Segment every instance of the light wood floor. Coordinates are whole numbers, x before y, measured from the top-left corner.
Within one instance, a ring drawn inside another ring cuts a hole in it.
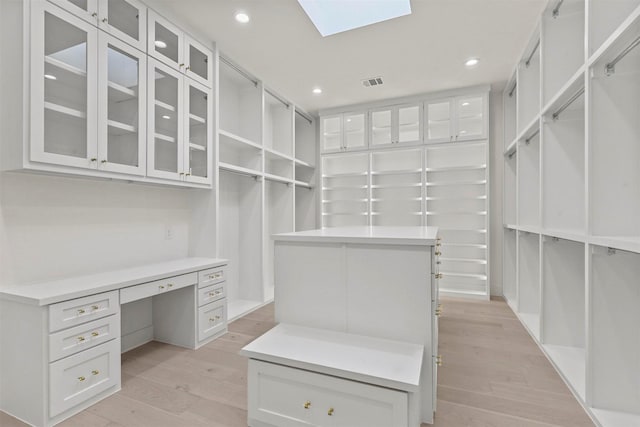
[[[445,364],[439,369],[438,386],[438,404],[435,427],[518,427],[589,426],[593,424],[503,300],[477,302],[443,299],[444,312],[440,324],[440,350]],[[153,342],[122,355],[122,391],[104,400],[61,424],[65,427],[170,426],[192,426],[227,427],[246,426],[246,359],[236,354],[241,347],[274,326],[273,305],[269,305],[230,324],[228,334],[196,351]],[[0,412],[0,427],[24,426],[24,424]]]

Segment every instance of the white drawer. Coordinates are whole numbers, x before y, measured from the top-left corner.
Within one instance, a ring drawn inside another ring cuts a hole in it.
[[[142,284],[123,288],[120,291],[120,302],[123,304],[134,301],[182,288],[188,286],[197,284],[197,273],[194,272]]]
[[[408,394],[405,392],[357,382],[251,359],[249,363],[248,384],[248,415],[250,424],[252,420],[282,427],[313,426],[326,426],[349,427],[358,426],[377,427],[408,427]]]
[[[198,309],[198,335],[199,341],[201,341],[215,335],[226,328],[226,300],[222,300],[203,306]]]
[[[202,306],[211,302],[213,302],[223,298],[226,296],[226,282],[222,282],[212,286],[198,289],[198,305]]]
[[[226,280],[226,265],[209,269],[198,272],[199,288],[206,287],[222,281]]]
[[[49,332],[53,332],[65,328],[74,326],[117,313],[119,311],[118,290],[106,292],[107,293],[98,294],[50,305],[49,308]]]
[[[116,315],[112,315],[107,317],[90,322],[54,333],[49,336],[49,361],[51,362],[71,355],[83,350],[91,348],[111,340],[120,336],[120,316]]]
[[[120,339],[116,339],[109,342],[68,357],[50,364],[49,397],[50,412],[48,416],[53,417],[71,408],[100,393],[120,384]]]

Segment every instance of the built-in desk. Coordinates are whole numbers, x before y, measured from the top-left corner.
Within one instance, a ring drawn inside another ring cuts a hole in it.
[[[97,274],[26,285],[7,287],[0,290],[0,410],[35,426],[52,426],[121,389],[120,366],[121,351],[151,340],[155,340],[195,349],[226,332],[226,259],[186,258],[178,260]],[[136,328],[141,313],[150,320]],[[147,304],[149,309],[147,313],[134,304]]]

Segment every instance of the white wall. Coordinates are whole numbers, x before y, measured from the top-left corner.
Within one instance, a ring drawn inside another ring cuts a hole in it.
[[[493,86],[490,95],[490,133],[491,137],[490,144],[490,219],[490,289],[491,295],[503,295],[503,278],[502,261],[503,239],[503,178],[504,162],[503,149],[504,145],[503,138],[503,118],[502,89],[504,85],[497,89]]]
[[[189,249],[190,197],[191,190],[115,182],[22,173],[1,173],[0,178],[0,287],[75,275],[86,274],[188,256]],[[165,239],[166,227],[171,227],[173,238]]]

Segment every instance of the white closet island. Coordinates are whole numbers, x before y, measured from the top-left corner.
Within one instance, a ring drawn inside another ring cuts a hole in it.
[[[321,330],[352,334],[357,343],[356,335],[409,343],[424,346],[418,393],[409,397],[409,414],[416,414],[414,404],[420,408],[421,417],[408,415],[409,424],[423,422],[432,423],[435,409],[436,373],[440,358],[437,354],[438,302],[437,290],[439,241],[437,228],[412,226],[400,227],[371,226],[329,228],[273,235],[275,245],[274,256],[275,313],[276,322]],[[251,353],[252,360],[265,360]]]

